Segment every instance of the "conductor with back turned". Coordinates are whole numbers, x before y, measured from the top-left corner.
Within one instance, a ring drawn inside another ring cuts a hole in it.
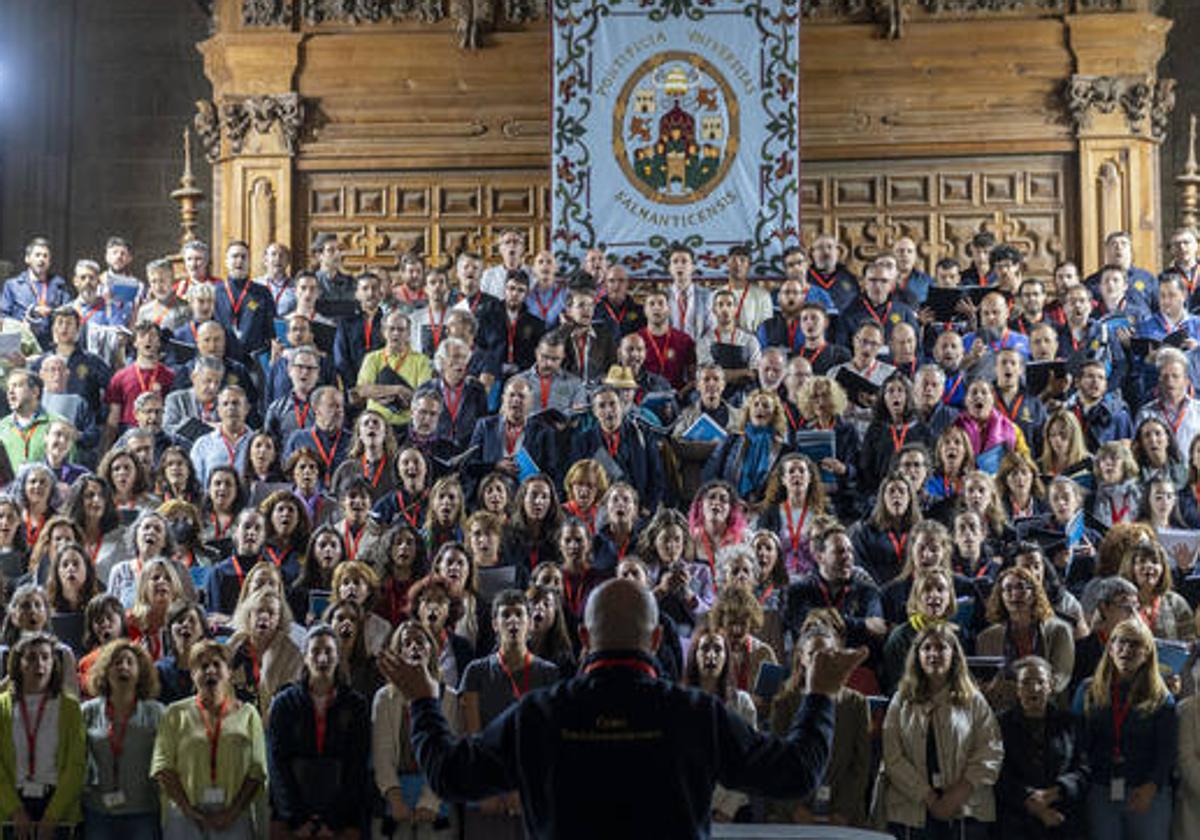
[[[412,740],[420,767],[434,791],[446,800],[473,801],[516,789],[520,793],[526,830],[530,838],[708,838],[714,784],[780,798],[805,798],[820,784],[830,752],[834,721],[833,699],[852,670],[866,658],[866,650],[821,652],[807,674],[808,692],[785,739],[758,732],[725,708],[719,698],[658,679],[652,655],[661,639],[654,596],[637,582],[617,578],[600,586],[589,599],[580,633],[588,653],[576,678],[527,694],[478,734],[456,739],[439,710],[436,683],[420,664],[406,662],[391,651],[381,654],[381,669],[412,702]]]

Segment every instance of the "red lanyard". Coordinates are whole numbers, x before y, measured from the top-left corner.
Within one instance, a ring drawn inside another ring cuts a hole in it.
[[[748,691],[750,687],[749,683],[750,678],[751,641],[749,635],[745,639],[745,648],[743,661],[738,669],[737,686],[740,690]]]
[[[318,429],[314,428],[309,432],[317,448],[318,454],[325,467],[325,475],[326,481],[328,481],[332,470],[332,462],[336,456],[343,430],[339,428],[335,436],[330,450],[326,451],[320,439]]]
[[[286,550],[282,557],[279,551],[270,546],[265,546],[264,550],[276,567],[281,567],[284,557],[286,557]]]
[[[41,424],[37,418],[32,421],[30,426],[24,429],[16,424],[16,417],[14,413],[14,430],[22,440],[25,458],[30,459],[30,450],[32,439],[38,428]]]
[[[1186,414],[1187,402],[1183,401],[1173,419],[1165,403],[1159,400],[1159,406],[1164,418],[1170,426],[1173,434],[1177,435]]]
[[[512,690],[513,697],[518,700],[529,691],[531,670],[532,655],[528,652],[525,653],[523,684],[521,688],[518,687],[513,675],[505,664],[502,655],[499,651],[496,655],[498,664],[508,679]]]
[[[575,500],[571,500],[564,505],[565,509],[571,513],[586,524],[590,535],[595,536],[595,521],[596,513],[594,508],[589,511],[584,511]]]
[[[594,671],[610,668],[626,668],[641,672],[653,679],[657,678],[658,672],[651,664],[638,659],[626,658],[618,659],[596,659],[584,667],[583,672],[588,675]]]
[[[364,349],[368,351],[371,350],[374,324],[373,322],[374,318],[373,315],[368,315],[364,311],[363,316],[364,344]]]
[[[506,420],[504,428],[505,432],[505,454],[509,456],[513,455],[516,450],[518,441],[523,433],[523,426],[514,428],[511,428]]]
[[[653,351],[658,363],[658,372],[665,375],[666,367],[666,361],[669,350],[670,334],[669,329],[664,338],[661,348],[658,343],[648,328],[645,332],[646,342]]]
[[[741,294],[736,307],[734,317],[734,322],[735,328],[740,322],[740,316],[749,291],[750,285],[748,280]]]
[[[224,538],[225,534],[228,529],[229,525],[222,527],[220,524],[219,518],[216,512],[210,513],[210,517],[214,530],[214,539],[220,540]]]
[[[287,278],[284,278],[283,282],[277,287],[268,277],[267,286],[273,297],[274,302],[278,308],[280,298],[287,291],[289,287]]]
[[[139,386],[139,393],[149,391],[156,388],[157,383],[157,377],[158,369],[157,365],[151,370],[148,384],[142,373],[140,367],[135,363],[133,367]]]
[[[1011,421],[1016,422],[1017,414],[1024,400],[1024,394],[1019,394],[1013,404],[1011,410],[1006,408],[1000,395],[997,391],[997,398],[996,402],[1004,415]]]
[[[619,316],[614,310],[606,297],[600,301],[612,319],[616,322],[618,326],[622,325],[623,320],[627,313],[628,299],[622,303]]]
[[[1110,511],[1110,520],[1113,525],[1123,522],[1128,514],[1131,507],[1128,501],[1118,508],[1114,499],[1111,496],[1108,500]]]
[[[91,549],[90,554],[91,562],[94,569],[96,567],[98,555],[102,546],[103,539],[103,535],[95,541],[94,548]]]
[[[823,289],[827,291],[833,284],[836,278],[836,268],[827,276],[822,274],[814,267],[809,267],[809,276]]]
[[[886,326],[886,321],[892,307],[892,303],[890,300],[884,310],[882,316],[879,314],[871,303],[870,300],[864,297],[863,304],[874,321],[882,327]]]
[[[611,457],[615,458],[620,445],[621,437],[620,430],[611,434],[602,431],[601,433],[608,451]]]
[[[217,781],[218,755],[218,750],[223,720],[228,708],[229,703],[228,699],[224,699],[218,709],[215,726],[210,723],[209,716],[198,695],[196,702],[199,713],[205,728],[210,747],[210,782],[215,785]]]
[[[800,544],[803,536],[803,530],[808,511],[808,502],[806,500],[801,511],[798,524],[793,529],[792,520],[792,509],[789,501],[786,498],[783,503],[783,507],[785,515],[785,523],[791,547],[791,553],[793,557],[798,556]]]
[[[582,615],[583,599],[585,586],[586,572],[579,574],[579,580],[577,586],[572,584],[569,573],[564,572],[562,576],[564,588],[564,592],[568,606],[572,614],[577,615]]]
[[[538,289],[534,289],[531,294],[532,299],[540,314],[543,321],[548,321],[549,312],[555,304],[562,290],[561,287],[557,287],[553,290],[548,302],[543,305],[541,298],[541,294]]]
[[[904,550],[908,537],[908,533],[902,534],[898,540],[894,532],[890,531],[886,533],[898,560],[902,566],[904,557]]]
[[[86,313],[80,313],[81,321],[81,326],[86,324],[97,312],[104,308],[104,301],[98,301],[89,308]]]
[[[34,725],[31,731],[29,724],[29,712],[25,701],[25,697],[22,693],[19,702],[19,708],[25,733],[28,756],[28,772],[27,779],[33,779],[36,773],[37,738],[42,724],[47,704],[50,698],[49,691],[43,693],[40,700]]]
[[[260,659],[252,642],[247,640],[245,649],[250,663],[253,686],[256,691],[260,683],[261,673]]]
[[[1122,760],[1121,745],[1121,737],[1124,724],[1130,713],[1132,706],[1132,685],[1130,688],[1129,695],[1123,704],[1120,701],[1120,685],[1115,679],[1112,684],[1111,696],[1112,702],[1113,745],[1113,755],[1114,763],[1118,763]]]
[[[301,401],[296,399],[293,394],[293,411],[297,426],[297,429],[304,429],[307,423],[307,419],[312,408],[311,403],[307,400],[303,402],[303,411],[300,407]]]
[[[432,306],[429,309],[429,317],[433,348],[435,353],[439,346],[444,329],[448,308],[443,307],[441,315],[435,324],[435,317]]]
[[[1028,634],[1023,638],[1014,633],[1012,636],[1020,659],[1031,655],[1035,652],[1037,627],[1031,624]]]
[[[231,442],[229,438],[225,433],[224,430],[220,430],[219,434],[228,454],[230,466],[236,466],[236,453],[238,445],[247,433],[245,430],[234,440]]]
[[[836,600],[832,598],[830,591],[824,580],[818,577],[818,584],[827,607],[832,607],[840,612],[843,608],[844,601],[849,591],[849,585],[843,587]]]
[[[420,513],[420,502],[418,498],[411,515],[409,512],[401,490],[397,490],[396,495],[399,511],[404,518],[414,529],[418,527],[418,521]]]
[[[507,360],[510,364],[514,363],[515,357],[515,342],[517,326],[517,319],[507,319],[507,347],[508,349]]]
[[[123,720],[119,721],[120,725],[118,730],[118,720],[115,706],[110,702],[106,702],[106,715],[109,721],[108,732],[108,737],[114,761],[114,766],[119,765],[123,751],[124,744],[129,722],[136,708],[136,700]]]
[[[686,318],[688,307],[688,302],[685,293],[677,291],[676,295],[677,299],[677,307],[679,319],[679,329],[686,332]]]
[[[789,323],[785,320],[785,327],[788,339],[788,347],[791,351],[795,349],[796,336],[801,322],[797,319],[793,322]],[[821,346],[815,350],[811,357],[805,356],[810,362],[816,359],[820,354],[824,348],[823,342]],[[802,348],[801,353],[805,354]]]
[[[899,426],[894,425],[890,425],[889,429],[893,443],[894,452],[897,453],[903,448],[908,434],[911,428],[911,423],[906,423]],[[897,428],[901,429],[900,435],[897,434]]]
[[[1156,627],[1161,607],[1161,596],[1156,596],[1148,607],[1139,608],[1139,612],[1148,628],[1153,632]]]
[[[225,290],[232,309],[233,316],[236,320],[240,315],[240,310],[250,287],[251,283],[247,280],[244,285],[243,289],[235,303],[229,279],[227,279],[224,284]]]
[[[317,754],[323,756],[326,740],[328,711],[336,698],[336,687],[329,697],[324,699],[312,697],[314,716],[314,723]]]
[[[348,560],[352,561],[355,560],[361,542],[366,532],[366,528],[364,525],[359,531],[356,537],[354,536],[349,521],[343,521],[343,530],[346,542]]]
[[[943,396],[942,401],[945,404],[949,404],[953,396],[954,392],[958,389],[961,384],[965,373],[959,372]]]
[[[452,388],[447,386],[443,382],[443,389],[446,406],[447,411],[451,419],[452,426],[457,426],[457,419],[462,403],[464,396],[465,380]]]
[[[548,408],[550,394],[553,381],[553,377],[542,376],[539,372],[538,376],[540,389],[540,401],[541,409],[544,410]]]
[[[774,584],[770,584],[762,594],[758,598],[760,605],[765,605],[767,600],[768,600],[774,589]]]
[[[703,545],[713,582],[716,582],[715,559],[715,552],[710,538],[706,530],[701,530],[701,536]]]
[[[45,283],[40,283],[33,281],[38,290],[37,295],[38,305],[45,306],[47,301],[50,283],[48,279]]]
[[[46,521],[46,515],[42,514],[35,528],[28,510],[23,513],[24,524],[27,541],[27,545],[31,550],[35,545],[38,537]]]
[[[381,459],[372,476],[369,468],[367,459],[365,453],[361,458],[363,477],[370,482],[372,489],[378,488],[386,462],[386,457]]]
[[[245,574],[235,554],[231,559],[238,582],[240,591],[244,582]]]

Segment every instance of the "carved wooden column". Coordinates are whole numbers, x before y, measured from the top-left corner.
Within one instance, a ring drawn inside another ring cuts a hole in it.
[[[1077,69],[1064,86],[1065,105],[1075,128],[1078,145],[1079,208],[1081,269],[1087,274],[1097,269],[1103,260],[1103,239],[1108,232],[1123,230],[1131,233],[1136,263],[1157,266],[1162,260],[1160,233],[1159,149],[1174,102],[1174,80],[1156,78],[1155,69],[1164,49],[1171,21],[1148,13],[1070,15],[1065,19],[1069,43]]]
[[[213,164],[213,253],[219,255],[230,240],[245,239],[256,261],[270,242],[293,243],[293,162],[298,151],[306,104],[293,88],[300,36],[284,31],[258,34],[218,34],[198,47],[205,57],[205,69],[214,86],[213,101],[198,101],[194,126],[204,146],[207,159]]]

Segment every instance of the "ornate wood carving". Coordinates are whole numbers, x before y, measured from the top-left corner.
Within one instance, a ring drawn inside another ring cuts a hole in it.
[[[296,92],[248,97],[240,100],[225,100],[218,105],[206,100],[197,100],[193,123],[210,163],[220,159],[220,143],[222,136],[229,141],[229,149],[234,155],[242,153],[250,132],[266,135],[278,124],[283,145],[288,155],[294,155],[297,150],[305,114],[304,103]]]
[[[1156,83],[1150,112],[1151,132],[1153,139],[1160,141],[1165,138],[1170,122],[1170,117],[1176,103],[1175,92],[1177,80],[1169,78],[1159,78]]]
[[[242,0],[242,23],[247,26],[290,26],[293,16],[293,0]]]
[[[918,243],[919,263],[930,273],[938,258],[953,257],[966,265],[968,241],[976,232],[987,230],[1022,249],[1027,259],[1027,275],[1049,277],[1056,262],[1075,255],[1068,157],[1061,154],[1012,158],[807,163],[801,181],[802,239],[809,244],[819,232],[834,231],[843,250],[842,260],[856,272],[881,252],[889,251],[899,237],[910,236]]]
[[[1067,111],[1077,131],[1090,129],[1094,113],[1111,114],[1119,108],[1123,111],[1130,131],[1137,133],[1142,131],[1145,120],[1150,115],[1159,85],[1153,78],[1146,76],[1094,76],[1075,74],[1064,85],[1063,92]],[[1163,90],[1163,105],[1167,104],[1168,98],[1173,101],[1173,88]]]
[[[494,245],[501,229],[515,227],[525,231],[532,251],[548,244],[548,175],[542,170],[508,172],[352,173],[309,173],[302,178],[297,200],[299,213],[298,244],[311,241],[317,233],[335,232],[345,251],[346,264],[356,269],[370,267],[393,268],[402,254],[414,250],[435,261],[452,258],[464,250],[477,250],[497,260]]]

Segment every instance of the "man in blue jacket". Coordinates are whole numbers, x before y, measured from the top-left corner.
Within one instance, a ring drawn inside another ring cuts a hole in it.
[[[769,737],[739,719],[718,697],[658,680],[652,656],[661,638],[655,600],[647,589],[633,580],[616,579],[599,586],[588,601],[581,637],[590,653],[575,678],[526,695],[475,736],[454,739],[439,709],[436,684],[420,664],[405,663],[391,653],[382,654],[381,666],[389,677],[412,702],[412,736],[418,761],[433,790],[446,799],[472,800],[514,789],[520,793],[527,835],[536,838],[701,838],[709,836],[712,792],[716,783],[778,797],[804,797],[820,783],[830,753],[833,725],[833,699],[852,670],[865,658],[865,651],[822,652],[807,675],[808,693],[786,738]]]

